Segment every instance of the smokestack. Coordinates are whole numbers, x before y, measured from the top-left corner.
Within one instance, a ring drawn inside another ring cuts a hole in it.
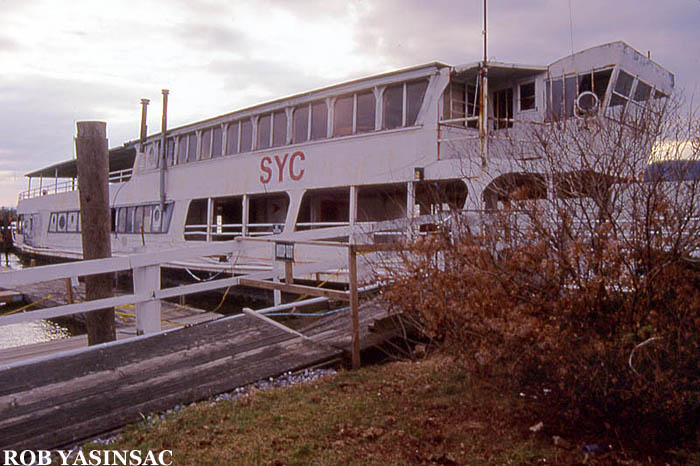
[[[141,119],[140,139],[141,143],[145,142],[147,135],[147,107],[150,102],[150,99],[141,99],[142,110]]]
[[[164,208],[166,195],[165,188],[165,172],[167,160],[167,148],[166,144],[167,122],[167,109],[169,89],[162,89],[163,102],[162,115],[161,143],[160,150],[160,202],[161,216],[164,212]]]

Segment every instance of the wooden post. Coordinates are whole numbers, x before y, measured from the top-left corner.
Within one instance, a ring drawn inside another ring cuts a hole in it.
[[[294,283],[293,278],[293,263],[290,261],[286,261],[285,264],[285,283],[290,285]]]
[[[155,298],[144,302],[135,304],[136,324],[137,335],[156,332],[161,331],[161,304],[160,300]],[[146,295],[153,298],[155,291],[160,290],[161,283],[160,278],[160,266],[156,265],[139,267],[133,269],[134,294],[139,295]]]
[[[67,294],[67,303],[69,304],[73,304],[74,300],[72,290],[72,283],[71,278],[66,278],[65,281],[66,290]]]
[[[109,196],[108,183],[108,152],[106,134],[106,124],[102,122],[77,122],[77,131],[76,146],[82,237],[83,260],[111,258]],[[114,317],[114,308],[87,312],[87,322],[88,344],[91,345],[116,340]],[[114,296],[114,284],[113,273],[86,276],[86,301],[110,297]]]
[[[348,265],[349,281],[350,307],[352,323],[352,369],[359,369],[361,365],[360,356],[359,312],[359,302],[357,280],[357,263],[355,246],[351,243],[348,247]]]

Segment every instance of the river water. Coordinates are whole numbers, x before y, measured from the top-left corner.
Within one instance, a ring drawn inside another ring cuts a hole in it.
[[[38,320],[33,322],[5,325],[0,326],[0,349],[3,349],[60,339],[68,338],[74,334],[68,327],[49,320]],[[24,265],[17,255],[9,254],[7,263],[4,256],[0,256],[2,266],[15,270],[24,268]],[[11,312],[12,308],[0,305],[0,315]]]

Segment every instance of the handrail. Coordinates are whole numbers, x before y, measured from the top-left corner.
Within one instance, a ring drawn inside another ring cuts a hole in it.
[[[49,195],[58,194],[68,192],[77,191],[78,187],[77,178],[72,178],[64,181],[56,182],[49,181],[57,178],[44,178],[46,184],[39,187],[24,191],[18,194],[18,201]],[[120,183],[129,181],[133,174],[133,168],[126,169],[109,172],[108,177],[110,183]]]

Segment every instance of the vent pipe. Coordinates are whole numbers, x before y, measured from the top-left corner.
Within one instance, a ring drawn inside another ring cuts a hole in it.
[[[166,196],[165,187],[165,173],[167,157],[166,143],[167,121],[167,108],[169,89],[163,89],[162,92],[163,99],[162,110],[162,126],[161,133],[160,156],[160,205],[161,217],[164,213],[165,201]]]
[[[141,99],[142,112],[141,113],[140,141],[142,144],[145,142],[147,135],[147,107],[151,100],[143,98],[145,99]]]

